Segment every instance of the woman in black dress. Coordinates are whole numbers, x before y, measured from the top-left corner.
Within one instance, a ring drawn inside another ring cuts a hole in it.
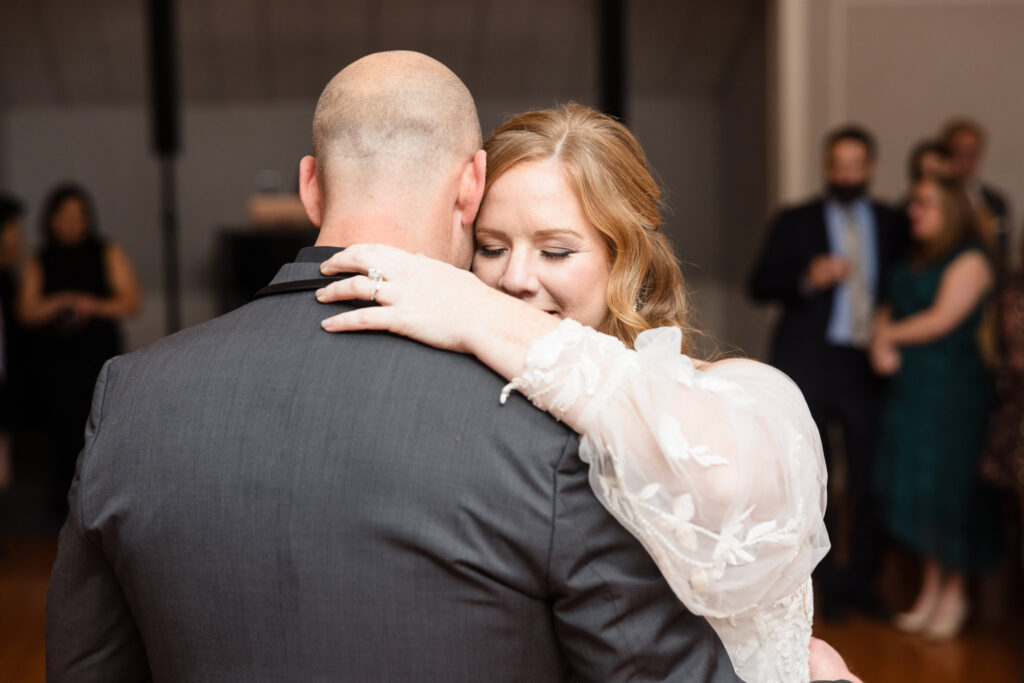
[[[17,377],[17,371],[21,369],[21,336],[14,305],[18,270],[21,260],[21,219],[23,212],[23,204],[14,197],[0,192],[0,493],[9,487],[11,476],[11,431],[17,420],[15,415],[17,407],[15,382]]]
[[[83,188],[68,183],[54,188],[46,201],[42,217],[43,247],[26,265],[19,295],[19,314],[23,323],[35,330],[35,372],[42,402],[43,418],[53,441],[57,475],[56,492],[62,504],[74,472],[74,464],[83,442],[84,427],[90,408],[93,385],[104,362],[121,351],[119,320],[136,312],[140,304],[139,287],[129,259],[119,246],[99,237],[92,200]]]

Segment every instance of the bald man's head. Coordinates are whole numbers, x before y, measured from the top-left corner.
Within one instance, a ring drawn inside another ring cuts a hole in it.
[[[319,98],[313,121],[313,143],[318,179],[328,205],[335,194],[360,187],[398,186],[410,191],[419,188],[427,190],[449,172],[455,163],[471,157],[482,145],[480,125],[472,96],[459,78],[440,62],[417,52],[394,51],[368,55],[347,66],[329,82]]]

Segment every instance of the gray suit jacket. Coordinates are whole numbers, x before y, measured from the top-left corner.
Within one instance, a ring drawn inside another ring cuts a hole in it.
[[[237,681],[736,681],[723,646],[705,621],[683,610],[640,545],[610,517],[591,494],[574,433],[518,396],[499,407],[502,379],[470,357],[436,350],[386,333],[323,333],[318,322],[330,312],[307,291],[261,298],[229,314],[108,362],[97,382],[85,446],[70,494],[70,514],[61,535],[47,603],[47,672],[50,682]],[[319,277],[318,264],[334,250],[304,249],[298,262],[283,267],[275,283]]]

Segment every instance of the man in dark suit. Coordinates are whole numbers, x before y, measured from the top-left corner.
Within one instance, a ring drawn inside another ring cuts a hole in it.
[[[336,75],[320,98],[314,120],[314,157],[304,157],[300,170],[303,203],[321,235],[253,303],[106,364],[99,379],[47,600],[47,672],[49,681],[483,681],[736,681],[728,656],[707,622],[683,609],[637,541],[615,523],[591,493],[576,434],[517,396],[499,407],[502,379],[471,357],[437,350],[384,333],[327,334],[318,322],[331,312],[316,302],[312,291],[323,284],[318,265],[344,244],[380,241],[468,267],[473,253],[472,225],[484,188],[485,161],[473,100],[455,75],[423,54],[395,52],[367,56]],[[843,673],[831,650],[832,671]]]
[[[871,475],[875,449],[877,384],[867,356],[874,307],[882,292],[885,272],[904,250],[907,238],[906,223],[898,213],[869,198],[867,192],[873,172],[876,153],[874,140],[866,130],[851,126],[830,133],[825,144],[826,193],[822,196],[781,212],[774,221],[750,281],[750,294],[755,300],[780,302],[784,307],[774,338],[771,362],[795,381],[805,396],[822,437],[830,469],[836,444],[830,444],[830,423],[839,423],[847,466],[845,526],[846,533],[840,533],[835,505],[830,505],[826,519],[831,539],[848,538],[849,567],[841,571],[830,553],[815,572],[826,616],[841,617],[849,605],[874,615],[884,612],[873,586],[878,562],[879,544],[871,492]]]
[[[1000,251],[999,256],[1004,265],[1009,253],[1012,229],[1009,203],[1001,192],[981,180],[978,174],[986,141],[984,129],[978,123],[969,119],[956,119],[947,123],[942,132],[942,139],[951,151],[955,175],[963,182],[969,196],[976,209],[981,213],[983,220],[991,221],[994,229],[996,241]]]

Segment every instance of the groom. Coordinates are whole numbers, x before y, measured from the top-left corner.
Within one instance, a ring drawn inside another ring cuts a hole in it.
[[[708,623],[682,609],[639,544],[612,520],[591,494],[575,434],[519,397],[498,406],[503,381],[475,360],[383,333],[328,335],[318,324],[329,312],[311,294],[320,283],[319,263],[345,244],[380,241],[468,267],[473,253],[472,225],[484,187],[485,161],[475,107],[466,87],[441,64],[417,53],[397,52],[366,56],[339,73],[322,93],[314,119],[314,155],[301,162],[302,199],[312,221],[322,229],[316,246],[302,250],[254,303],[108,363],[100,375],[47,600],[47,672],[50,683],[65,681],[663,681],[735,681],[735,673]]]

